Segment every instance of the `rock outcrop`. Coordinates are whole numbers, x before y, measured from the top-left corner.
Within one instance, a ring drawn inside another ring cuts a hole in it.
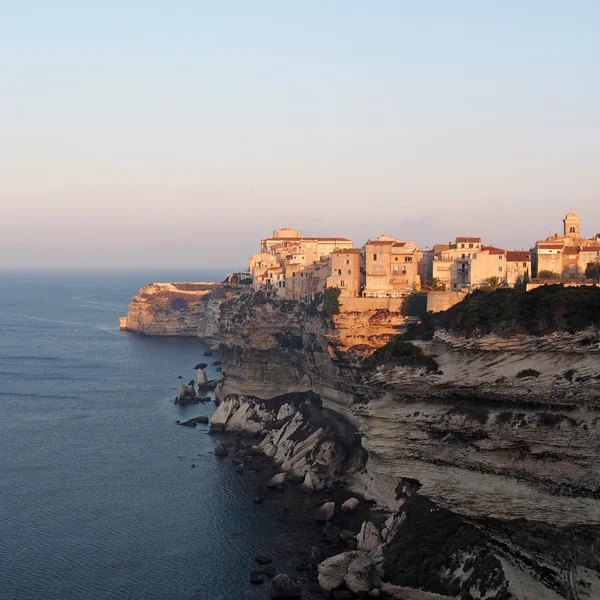
[[[342,314],[330,319],[310,303],[288,303],[249,296],[228,301],[221,306],[222,357],[224,380],[218,391],[221,399],[251,394],[253,407],[247,420],[265,436],[259,446],[269,456],[275,457],[282,469],[303,476],[306,489],[320,489],[340,474],[353,488],[392,510],[400,510],[413,497],[425,497],[453,515],[482,541],[463,550],[481,557],[472,563],[492,565],[480,589],[495,583],[482,597],[552,597],[574,597],[584,589],[600,596],[597,541],[600,528],[600,476],[596,467],[600,448],[600,356],[594,330],[539,336],[485,336],[464,338],[440,329],[430,341],[413,341],[436,366],[390,362],[365,366],[363,359],[386,340],[379,317],[372,315],[371,331],[364,327],[365,316]],[[339,452],[328,453],[315,415],[281,412],[286,427],[270,429],[276,419],[260,416],[261,398],[272,398],[287,392],[317,393],[331,421],[340,420],[354,428],[367,464],[346,460]],[[303,454],[301,443],[288,433],[306,425],[319,441],[328,461],[325,478],[315,452]],[[340,335],[339,320],[362,322],[363,344],[350,344]],[[466,576],[463,585],[479,586]],[[257,428],[257,422],[270,423],[268,427]]]
[[[142,334],[156,336],[188,336],[199,337],[212,344],[218,343],[220,338],[218,323],[220,305],[224,298],[236,295],[237,290],[225,287],[219,284],[206,282],[196,283],[151,283],[141,289],[129,304],[127,317],[121,321],[121,328]]]
[[[365,359],[408,323],[397,312],[373,311],[326,316],[318,302],[295,302],[270,299],[261,294],[224,292],[191,318],[197,333],[211,331],[212,339],[220,341],[223,379],[216,392],[221,403],[211,421],[212,429],[260,437],[258,448],[277,463],[282,475],[301,480],[305,490],[322,490],[340,480],[397,514],[382,527],[364,526],[359,540],[371,555],[383,552],[385,578],[399,586],[424,587],[430,591],[493,600],[513,598],[600,598],[600,475],[597,467],[600,453],[600,339],[595,329],[535,336],[518,333],[462,336],[439,327],[429,340],[412,340],[426,361]]]

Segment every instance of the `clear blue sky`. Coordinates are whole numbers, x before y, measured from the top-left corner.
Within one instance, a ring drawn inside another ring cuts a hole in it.
[[[241,267],[271,230],[287,224],[309,234],[348,236],[358,244],[383,233],[428,245],[460,235],[481,235],[487,243],[517,249],[558,230],[571,205],[582,218],[586,236],[600,230],[600,3],[595,0],[312,1],[126,2],[25,1],[2,3],[0,24],[0,267],[201,267],[209,261],[222,268]]]

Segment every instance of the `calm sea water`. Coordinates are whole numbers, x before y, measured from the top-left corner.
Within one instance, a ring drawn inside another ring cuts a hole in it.
[[[152,338],[119,332],[117,319],[125,314],[129,298],[147,281],[211,279],[211,273],[125,274],[0,274],[0,599],[28,600],[115,599],[166,600],[264,598],[269,590],[250,586],[248,576],[255,554],[268,553],[288,567],[302,536],[287,517],[266,505],[255,506],[250,499],[254,489],[248,477],[234,473],[232,462],[213,456],[214,439],[206,434],[207,426],[187,428],[174,425],[175,420],[210,413],[214,405],[178,407],[173,402],[181,374],[186,382],[195,376],[192,367],[203,359],[204,346],[196,339]],[[210,366],[209,377],[219,375]]]

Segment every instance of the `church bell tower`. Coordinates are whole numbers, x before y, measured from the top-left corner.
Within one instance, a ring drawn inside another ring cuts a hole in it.
[[[576,240],[580,238],[580,220],[576,213],[572,210],[568,213],[563,221],[564,225],[564,236],[570,239]]]

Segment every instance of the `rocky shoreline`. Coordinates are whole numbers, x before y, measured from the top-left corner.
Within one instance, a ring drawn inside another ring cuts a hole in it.
[[[403,588],[403,597],[415,597],[406,587],[468,600],[592,598],[600,593],[599,545],[600,533],[600,481],[597,470],[600,424],[600,337],[593,327],[533,334],[484,332],[463,335],[460,329],[437,325],[432,334],[404,339],[368,360],[390,338],[391,314],[356,315],[346,312],[329,319],[318,303],[286,302],[246,292],[224,290],[207,296],[193,310],[197,335],[211,345],[219,341],[223,378],[216,391],[220,404],[213,417],[213,428],[228,435],[255,437],[257,449],[271,459],[286,487],[307,489],[318,495],[329,489],[351,489],[393,513],[398,528],[391,539],[386,539],[382,567],[386,583]],[[166,323],[178,315],[161,309],[154,313],[148,298],[145,317]]]
[[[318,491],[306,491],[301,480],[290,478],[283,481],[277,476],[281,473],[274,462],[252,443],[255,439],[243,438],[227,433],[216,433],[215,448],[224,448],[226,453],[216,449],[216,454],[236,464],[235,472],[242,476],[252,477],[252,500],[258,511],[266,507],[270,512],[284,514],[291,528],[302,531],[309,539],[305,548],[300,550],[293,568],[280,570],[280,566],[268,556],[257,556],[257,568],[248,574],[249,584],[267,583],[266,595],[275,592],[274,598],[299,597],[278,595],[275,575],[286,575],[296,583],[302,598],[312,599],[323,598],[323,591],[318,580],[318,566],[327,559],[344,552],[352,551],[356,552],[364,537],[365,523],[376,523],[380,526],[389,515],[380,509],[372,502],[359,498],[349,490],[341,487]],[[341,593],[341,589],[334,594],[333,598],[347,598],[356,596]]]

